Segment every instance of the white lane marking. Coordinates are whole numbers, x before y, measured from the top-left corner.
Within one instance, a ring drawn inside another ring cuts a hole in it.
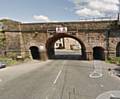
[[[120,90],[112,90],[102,93],[95,98],[97,99],[120,99]],[[112,97],[114,98],[111,98]]]
[[[110,95],[111,97],[115,97],[115,95],[111,94]]]
[[[101,84],[100,87],[104,87],[105,86]]]
[[[99,78],[103,76],[103,74],[95,71],[88,76],[91,78]],[[95,76],[95,74],[96,74],[96,75]]]
[[[56,78],[53,83],[54,84],[56,84],[57,81],[62,71],[63,70],[60,70]]]
[[[46,96],[46,99],[48,99],[48,96]]]
[[[0,79],[0,82],[2,82],[2,79]]]
[[[64,66],[64,65],[66,62],[65,60],[62,65],[61,69],[58,74],[55,80],[54,80],[53,84],[57,84],[56,83],[63,70]]]
[[[99,78],[103,76],[102,70],[102,66],[100,65],[102,65],[100,61],[93,61],[93,63],[94,71],[91,73],[89,75],[90,78]]]

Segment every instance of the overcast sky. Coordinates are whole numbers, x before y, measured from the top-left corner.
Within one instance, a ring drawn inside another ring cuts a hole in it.
[[[0,0],[1,5],[0,6],[0,19],[6,18],[15,20],[23,22],[46,22],[53,21],[51,22],[60,21],[70,21],[82,19],[87,18],[104,17],[116,16],[119,11],[119,0]]]

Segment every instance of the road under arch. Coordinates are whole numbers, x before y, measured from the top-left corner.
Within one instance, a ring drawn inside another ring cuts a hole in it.
[[[54,46],[56,41],[62,38],[70,38],[74,39],[79,42],[79,43],[81,46],[81,55],[80,53],[79,58],[76,59],[83,60],[86,59],[86,49],[84,44],[81,40],[74,36],[63,33],[58,33],[60,34],[57,34],[47,40],[46,46],[48,58],[51,59],[56,59],[55,56],[55,50]],[[70,58],[66,57],[62,59],[73,59],[74,61],[75,58],[74,57],[72,58],[72,56],[70,56],[68,57]]]

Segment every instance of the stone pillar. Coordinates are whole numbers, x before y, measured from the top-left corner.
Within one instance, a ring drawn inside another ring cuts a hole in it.
[[[42,61],[46,61],[48,59],[46,51],[42,51],[41,50],[40,55]]]
[[[19,30],[19,34],[20,40],[20,52],[22,57],[24,58],[25,56],[25,48],[24,44],[23,37],[21,30],[21,25],[22,24],[18,23],[19,28],[18,26]]]
[[[93,60],[93,52],[86,52],[86,59],[89,60]]]
[[[114,51],[109,51],[109,57],[116,57],[116,50],[112,50]]]
[[[109,57],[109,53],[106,49],[104,52],[105,57],[104,55],[105,59],[106,61]]]
[[[89,60],[93,60],[93,51],[91,47],[89,46],[87,47],[86,48],[86,59]]]
[[[46,61],[48,59],[46,50],[44,46],[40,46],[40,58],[42,61]]]

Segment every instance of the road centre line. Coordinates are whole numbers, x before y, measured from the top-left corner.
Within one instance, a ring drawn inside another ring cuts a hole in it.
[[[60,70],[56,78],[53,83],[53,84],[57,84],[56,83],[58,79],[61,74],[62,70]]]
[[[60,71],[58,73],[53,83],[53,84],[57,84],[56,83],[62,72],[64,67],[65,61],[64,61],[62,65],[62,67]]]

